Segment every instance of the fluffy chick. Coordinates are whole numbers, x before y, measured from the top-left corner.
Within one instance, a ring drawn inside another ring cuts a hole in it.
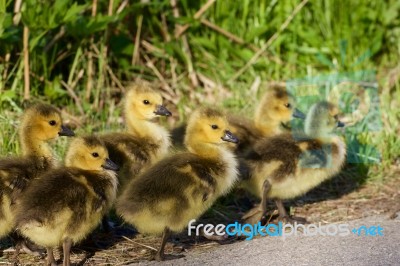
[[[254,151],[248,155],[247,161],[250,166],[252,174],[249,179],[242,181],[242,186],[250,192],[261,199],[261,203],[259,207],[249,212],[244,218],[252,222],[260,220],[266,211],[266,207],[267,199],[274,199],[277,205],[280,218],[289,221],[291,220],[286,211],[283,205],[282,200],[295,198],[304,194],[324,181],[338,173],[341,169],[345,161],[346,153],[346,146],[342,139],[332,133],[335,128],[343,125],[338,119],[338,109],[333,105],[327,102],[319,102],[311,107],[307,115],[305,123],[305,135],[297,136],[294,134],[282,134],[272,137],[262,139],[255,144]]]
[[[305,115],[301,111],[296,108],[296,104],[292,96],[285,87],[279,86],[275,86],[267,89],[256,108],[253,120],[242,116],[232,115],[227,116],[228,121],[231,126],[232,133],[240,139],[239,145],[232,146],[239,155],[243,155],[259,140],[264,137],[268,137],[288,131],[287,130],[287,124],[293,117],[305,119]],[[185,126],[184,124],[172,130],[172,141],[174,146],[178,147],[182,146],[185,133]]]
[[[230,132],[228,122],[220,112],[209,108],[204,108],[194,112],[189,120],[186,132],[185,142],[188,152],[179,153],[160,161],[152,166],[131,182],[117,202],[116,209],[125,221],[135,226],[140,232],[148,234],[163,234],[161,245],[156,254],[156,260],[164,260],[164,247],[170,232],[180,232],[185,228],[190,220],[199,218],[215,201],[220,196],[226,194],[237,180],[237,162],[232,151],[223,143],[228,142],[238,142],[237,138]]]
[[[13,217],[11,210],[14,202],[32,179],[39,177],[42,174],[55,166],[56,162],[55,157],[48,142],[60,136],[72,136],[75,134],[70,130],[62,125],[62,119],[58,110],[51,105],[43,104],[37,104],[24,111],[20,126],[19,133],[22,155],[18,157],[4,158],[0,160],[0,238],[5,236],[11,232],[14,226]]]
[[[107,149],[101,140],[93,136],[74,139],[71,143],[66,156],[66,166],[49,171],[38,179],[32,181],[30,185],[16,203],[15,218],[17,228],[21,234],[40,246],[47,247],[47,264],[56,265],[53,253],[53,248],[63,245],[64,259],[63,265],[70,265],[70,249],[72,245],[85,238],[100,222],[104,214],[108,211],[116,197],[117,180],[115,171],[119,168],[108,158]]]
[[[171,114],[163,104],[162,97],[160,93],[151,87],[148,83],[142,82],[133,85],[128,91],[125,96],[124,109],[124,114],[127,126],[127,132],[116,132],[107,134],[99,137],[105,142],[111,158],[114,161],[121,167],[118,173],[119,185],[119,194],[123,190],[127,183],[139,173],[142,168],[151,164],[166,155],[170,146],[170,139],[169,132],[163,127],[152,121],[159,116],[170,116]]]
[[[262,97],[256,109],[253,120],[238,116],[229,116],[228,120],[231,125],[232,131],[240,140],[240,143],[238,147],[238,151],[241,155],[246,152],[248,148],[252,147],[257,141],[265,137],[269,137],[289,131],[288,130],[287,123],[294,118],[299,118],[304,119],[305,115],[300,110],[296,108],[296,104],[293,96],[289,93],[285,87],[279,86],[273,86],[275,87],[268,88]]]

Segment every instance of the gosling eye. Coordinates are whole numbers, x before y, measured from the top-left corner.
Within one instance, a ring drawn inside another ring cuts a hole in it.
[[[293,106],[289,103],[287,103],[286,102],[285,107],[290,108]]]
[[[336,120],[338,120],[338,115],[337,114],[332,117]]]
[[[218,129],[218,126],[214,124],[210,126],[213,127],[211,128],[215,130]]]
[[[55,120],[51,120],[50,122],[49,120],[49,124],[52,126],[55,126],[57,124]]]
[[[97,152],[94,152],[93,151],[92,156],[96,158],[100,156],[99,155]]]
[[[147,105],[151,103],[147,100],[145,100],[142,102],[146,105]]]

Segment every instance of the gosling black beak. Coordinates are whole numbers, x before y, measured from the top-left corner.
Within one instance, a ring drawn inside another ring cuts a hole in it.
[[[102,165],[103,168],[109,170],[117,171],[119,170],[119,166],[117,165],[112,161],[108,158],[107,157],[105,164],[106,165]]]
[[[239,143],[239,139],[235,136],[228,130],[225,130],[225,133],[223,137],[220,138],[224,141],[235,143]]]
[[[165,116],[171,116],[172,114],[165,106],[161,105],[158,105],[157,104],[156,109],[154,112],[156,115]]]
[[[343,122],[339,121],[337,121],[337,127],[344,127],[345,125]]]
[[[293,113],[292,115],[294,118],[305,119],[306,117],[304,113],[299,110],[300,109],[295,108]]]
[[[63,125],[61,125],[61,130],[62,131],[58,132],[59,136],[66,136],[70,137],[75,136],[75,134],[72,130],[67,127]]]

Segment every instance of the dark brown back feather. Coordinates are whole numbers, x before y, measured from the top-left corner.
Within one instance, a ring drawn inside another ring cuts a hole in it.
[[[73,214],[69,228],[70,231],[74,230],[75,226],[78,226],[87,213],[86,205],[90,199],[88,189],[74,178],[84,176],[87,182],[88,186],[91,186],[97,195],[97,198],[91,202],[93,211],[97,210],[100,205],[104,205],[107,200],[107,187],[111,186],[111,182],[107,176],[97,171],[89,171],[71,167],[64,167],[59,169],[51,170],[39,179],[32,181],[30,185],[20,197],[17,204],[16,223],[17,226],[33,220],[40,222],[53,219],[58,212],[65,208],[69,208]]]
[[[206,201],[209,194],[214,192],[217,176],[225,171],[225,165],[219,163],[213,160],[202,158],[194,154],[188,153],[183,153],[165,159],[152,166],[148,169],[136,179],[131,182],[124,194],[120,199],[117,205],[117,211],[120,213],[133,213],[147,207],[157,203],[160,199],[175,199],[176,204],[174,211],[177,216],[185,209],[189,207],[189,197],[197,198],[201,197]],[[195,181],[195,179],[188,177],[188,174],[180,171],[189,165],[193,175],[202,182]],[[193,195],[186,195],[184,190],[192,185],[196,186]],[[205,185],[195,185],[200,183]]]

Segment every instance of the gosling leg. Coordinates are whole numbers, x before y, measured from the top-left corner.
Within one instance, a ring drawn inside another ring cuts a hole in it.
[[[279,214],[279,218],[284,219],[289,217],[289,216],[283,204],[282,200],[278,199],[276,199],[275,202],[278,209]]]
[[[46,249],[47,253],[47,265],[52,266],[56,266],[56,264],[57,266],[56,261],[54,257],[53,250],[52,248],[48,248]]]
[[[269,181],[267,180],[265,180],[263,184],[263,192],[262,196],[261,205],[262,215],[266,215],[265,214],[267,211],[267,206],[268,194],[271,188],[271,185]]]
[[[64,240],[63,245],[63,256],[64,254],[63,262],[63,266],[70,266],[70,252],[72,244],[72,240],[68,238]]]
[[[265,219],[265,215],[267,212],[267,208],[268,194],[271,188],[271,183],[267,180],[265,180],[263,184],[261,197],[262,199],[260,204],[256,207],[255,207],[245,214],[242,218],[245,222],[251,224],[255,224],[259,222],[263,223],[264,219]]]
[[[161,245],[157,252],[155,256],[155,260],[158,261],[163,261],[165,257],[164,253],[164,249],[167,241],[171,233],[169,229],[169,228],[166,227],[164,230],[162,237]]]

